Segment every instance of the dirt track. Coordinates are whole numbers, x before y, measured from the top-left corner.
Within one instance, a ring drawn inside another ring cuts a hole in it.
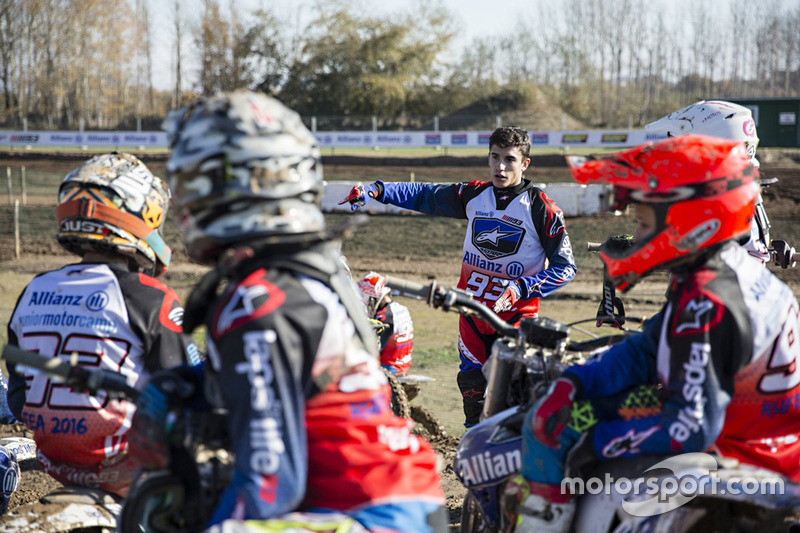
[[[458,277],[460,252],[464,229],[462,221],[416,217],[375,217],[343,245],[353,270],[360,273],[378,267],[385,273],[413,279],[426,279],[432,276],[448,284],[454,284]],[[800,247],[800,165],[789,157],[764,157],[762,170],[765,177],[778,176],[781,182],[764,192],[765,205],[775,228],[780,228],[780,233],[773,231],[773,238],[782,238]],[[592,217],[584,219],[569,219],[567,223],[579,263],[581,279],[576,279],[561,297],[596,295],[600,266],[597,260],[585,253],[578,255],[576,242],[617,234],[626,221],[607,217]],[[485,178],[485,166],[465,167],[403,167],[325,165],[327,179],[370,179],[380,177],[386,179],[402,179],[411,171],[436,181],[457,181]],[[1,268],[4,272],[43,269],[48,262],[65,258],[63,252],[53,240],[54,229],[50,220],[45,225],[32,229],[31,237],[23,240],[23,262],[9,262],[12,247],[9,234],[0,235]],[[444,482],[453,526],[459,522],[459,510],[463,489],[455,478],[451,467],[456,441],[450,437],[434,441],[444,460]],[[23,488],[15,494],[12,505],[33,501],[55,486],[55,482],[43,474],[35,463],[24,465]],[[186,258],[178,251],[167,282],[171,284],[191,285],[204,269],[184,262]],[[569,179],[565,167],[534,168],[527,176],[534,181],[561,181]],[[28,168],[40,168],[64,172],[78,164],[74,161],[26,160]],[[790,283],[796,294],[800,293],[800,269],[779,272],[780,277]],[[30,195],[28,199],[31,205],[39,204],[48,213],[55,195]],[[25,429],[20,426],[0,427],[0,436],[19,435]],[[346,215],[329,216],[329,223],[341,222]],[[656,283],[651,293],[657,298],[662,285]],[[180,236],[167,234],[168,240],[176,244]],[[157,173],[163,163],[154,161],[151,165]],[[0,167],[10,162],[0,157]]]

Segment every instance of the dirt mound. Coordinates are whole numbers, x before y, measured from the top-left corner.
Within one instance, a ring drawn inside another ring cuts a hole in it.
[[[507,89],[495,94],[476,100],[467,106],[444,117],[441,123],[448,124],[452,122],[458,125],[458,129],[494,129],[496,123],[493,116],[501,115],[504,124],[516,124],[531,130],[583,130],[587,126],[567,113],[554,101],[533,84],[528,84],[515,89]]]

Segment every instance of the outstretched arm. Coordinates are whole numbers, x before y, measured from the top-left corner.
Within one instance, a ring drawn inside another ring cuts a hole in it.
[[[489,185],[482,182],[476,181],[469,183],[449,184],[416,183],[402,182],[384,182],[379,180],[371,184],[355,186],[350,193],[340,204],[351,203],[351,209],[355,210],[374,199],[384,204],[388,204],[420,212],[429,215],[456,218],[466,218],[465,206],[473,189]],[[465,196],[466,191],[471,191]]]

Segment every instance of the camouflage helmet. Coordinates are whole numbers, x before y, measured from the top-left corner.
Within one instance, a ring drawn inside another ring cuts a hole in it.
[[[163,124],[172,150],[166,169],[174,196],[179,225],[183,232],[188,255],[202,263],[212,263],[227,248],[241,242],[259,240],[285,244],[324,230],[324,220],[320,207],[323,182],[319,146],[298,115],[275,99],[260,93],[240,90],[197,100],[185,108],[170,113]]]

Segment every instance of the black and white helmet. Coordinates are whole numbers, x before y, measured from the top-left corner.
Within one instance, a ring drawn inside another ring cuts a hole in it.
[[[324,219],[319,207],[323,187],[320,149],[315,138],[302,122],[298,114],[271,97],[245,89],[197,100],[187,107],[170,113],[164,123],[172,152],[166,166],[180,227],[183,231],[188,255],[195,260],[212,264],[225,249],[240,242],[258,240],[278,245],[301,241],[324,230]]]

